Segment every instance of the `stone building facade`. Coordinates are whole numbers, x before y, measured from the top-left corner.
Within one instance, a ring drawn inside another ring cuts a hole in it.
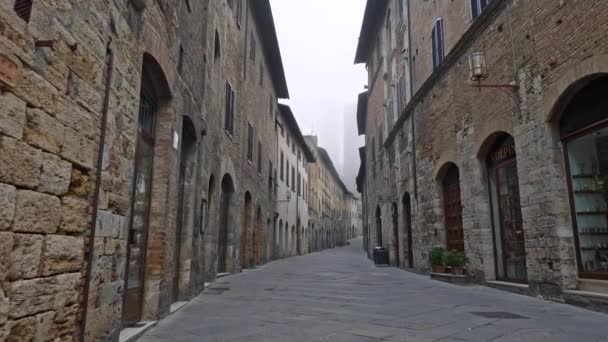
[[[379,82],[370,75],[369,91],[360,100],[359,126],[367,141],[359,183],[364,199],[364,226],[368,253],[377,243],[389,247],[392,265],[423,271],[429,271],[428,254],[433,247],[440,246],[466,253],[468,273],[480,282],[550,299],[606,310],[608,278],[605,129],[608,118],[600,93],[606,90],[607,58],[606,30],[596,25],[608,14],[608,5],[597,0],[583,3],[542,1],[527,2],[506,0],[421,2],[397,0],[368,2],[356,62],[374,65],[378,40],[399,34],[407,35],[404,57],[412,96],[405,95],[406,103],[393,119],[387,118],[377,89]],[[386,20],[397,9],[404,9],[405,27],[387,32]],[[378,128],[381,120],[388,120],[390,124]],[[383,78],[393,80],[390,69]],[[473,73],[470,65],[483,67]],[[390,83],[383,88],[400,88]]]
[[[308,237],[309,251],[316,251],[328,248],[335,245],[342,246],[346,244],[347,240],[356,236],[352,232],[352,222],[349,215],[353,199],[353,195],[347,188],[341,179],[327,151],[318,145],[318,138],[314,136],[304,136],[316,161],[308,165],[309,186],[308,193],[308,203],[310,215],[310,233]]]
[[[291,109],[282,103],[279,107],[279,114],[277,118],[278,173],[277,182],[277,206],[276,210],[278,223],[275,232],[275,246],[279,257],[285,257],[304,254],[308,252],[309,215],[308,200],[308,187],[309,179],[307,171],[309,164],[315,163],[315,159],[298,126]]]
[[[278,100],[289,97],[269,1],[224,0],[178,1],[39,1],[1,0],[0,11],[0,341],[49,340],[117,341],[122,328],[140,321],[155,321],[169,314],[173,305],[196,296],[218,273],[238,271],[273,260],[273,226],[276,214],[277,132]]]

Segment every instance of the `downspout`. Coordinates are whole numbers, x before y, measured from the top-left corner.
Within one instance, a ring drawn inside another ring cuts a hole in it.
[[[407,15],[408,47],[408,55],[409,77],[410,97],[410,101],[413,96],[413,74],[414,70],[412,64],[412,53],[411,30],[411,23],[410,4],[410,0],[406,1]],[[417,171],[416,148],[416,135],[415,114],[414,110],[411,115],[412,146],[412,162],[414,181],[414,196],[416,200],[418,197]]]
[[[97,216],[99,204],[104,153],[105,142],[106,138],[110,95],[112,77],[113,73],[114,55],[110,46],[111,42],[111,37],[106,48],[106,77],[103,107],[102,108],[102,122],[99,147],[97,159],[97,173],[95,183],[91,230],[87,260],[87,266],[83,299],[83,308],[81,321],[80,338],[81,342],[85,342],[86,323],[87,319],[89,295],[94,253],[94,242],[97,224]]]

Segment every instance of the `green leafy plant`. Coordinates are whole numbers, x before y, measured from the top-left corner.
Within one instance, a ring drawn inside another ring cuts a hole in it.
[[[429,259],[431,266],[439,266],[443,265],[443,261],[445,252],[445,249],[441,247],[436,247],[431,250],[431,251],[429,255]]]
[[[448,251],[443,254],[443,256],[442,261],[444,266],[451,267],[462,267],[466,264],[466,259],[465,255],[461,252],[457,251]]]

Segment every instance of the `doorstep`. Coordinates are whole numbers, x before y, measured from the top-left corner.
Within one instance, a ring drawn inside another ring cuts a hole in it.
[[[143,334],[152,328],[157,325],[158,321],[144,321],[139,323],[132,327],[125,328],[121,330],[119,338],[119,342],[131,342],[135,341],[140,338]]]
[[[225,272],[223,273],[219,273],[216,275],[216,279],[218,279],[231,275],[231,273]]]
[[[591,310],[606,313],[608,313],[608,294],[604,293],[584,291],[578,290],[564,290],[563,293],[563,298],[567,304],[573,305],[585,308]]]
[[[530,289],[528,284],[515,283],[511,282],[499,281],[486,281],[484,285],[501,290],[528,296],[530,295]]]
[[[472,279],[470,276],[466,275],[458,275],[446,273],[430,273],[430,275],[431,279],[432,279],[452,284],[459,285],[469,285],[472,283]]]
[[[142,321],[134,326],[125,328],[121,330],[119,338],[119,342],[133,342],[137,340],[142,336],[149,330],[157,325],[158,321]],[[169,316],[173,314],[183,308],[189,302],[184,301],[182,302],[177,302],[173,303],[170,307],[170,311]],[[210,287],[214,282],[205,282],[203,291]]]

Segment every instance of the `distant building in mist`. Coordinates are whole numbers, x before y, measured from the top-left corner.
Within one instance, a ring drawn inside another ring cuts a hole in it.
[[[345,110],[343,116],[343,125],[341,161],[341,169],[342,177],[346,186],[354,193],[356,193],[356,179],[359,169],[360,162],[358,148],[364,145],[364,139],[358,135],[357,128],[357,117],[356,119],[357,108],[356,104],[350,104],[345,107]]]

